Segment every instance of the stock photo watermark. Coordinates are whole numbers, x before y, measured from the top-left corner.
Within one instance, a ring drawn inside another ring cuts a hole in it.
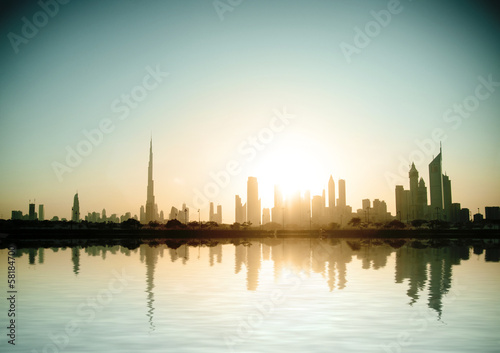
[[[270,120],[268,126],[260,129],[258,133],[249,136],[237,146],[237,151],[240,158],[244,158],[244,162],[249,163],[273,141],[276,134],[283,132],[286,128],[296,116],[287,112],[285,107],[282,111],[274,110],[274,115]],[[240,174],[243,170],[242,163],[235,159],[227,161],[225,169],[208,173],[211,181],[207,182],[201,190],[194,188],[193,204],[195,208],[201,209],[208,205],[209,201],[219,195],[220,191],[229,185],[231,178]]]
[[[414,312],[408,319],[408,329],[400,332],[394,340],[379,346],[381,350],[386,353],[402,353],[407,348],[415,344],[414,336],[422,335],[420,334],[431,329],[430,324],[431,323],[436,321],[436,311],[428,307],[426,308],[419,308],[418,312]],[[451,303],[453,302],[462,295],[462,291],[467,290],[467,286],[461,285],[459,283],[455,283],[453,287],[447,296],[448,302]]]
[[[399,0],[389,0],[386,8],[378,11],[372,10],[370,14],[373,19],[365,24],[363,28],[357,27],[359,26],[354,27],[354,36],[352,40],[352,44],[345,42],[340,42],[340,49],[349,65],[352,61],[352,56],[355,54],[361,54],[363,49],[367,48],[371,44],[373,40],[381,34],[383,29],[389,26],[394,16],[400,14],[404,9],[404,7]]]
[[[59,13],[60,9],[60,5],[67,5],[71,0],[39,0],[37,3],[41,10],[34,13],[29,20],[25,15],[21,19],[22,24],[19,33],[10,32],[6,35],[15,53],[19,53],[21,44],[25,45],[38,34],[40,30],[48,25],[49,21]]]
[[[89,324],[95,320],[97,313],[102,311],[105,307],[109,305],[115,296],[123,292],[129,284],[129,282],[135,280],[135,276],[128,276],[123,268],[121,274],[114,270],[112,272],[113,276],[108,283],[107,287],[98,291],[95,296],[89,297],[83,302],[78,305],[75,311],[76,317],[68,321],[65,326],[55,333],[50,333],[48,336],[50,343],[45,344],[40,350],[32,349],[29,353],[42,353],[46,352],[57,353],[62,352],[66,350],[72,338],[78,336],[85,324]]]
[[[81,164],[84,158],[88,156],[93,152],[94,148],[99,146],[103,141],[105,136],[114,131],[116,127],[115,124],[111,118],[104,118],[99,121],[97,128],[82,131],[83,137],[74,147],[68,145],[65,147],[66,155],[64,162],[52,161],[51,166],[59,182],[62,182],[64,174],[73,172],[75,168]],[[137,108],[148,96],[155,89],[169,76],[169,73],[161,71],[159,64],[153,69],[150,65],[145,68],[147,73],[143,78],[141,84],[135,86],[127,93],[122,94],[111,102],[111,110],[115,115],[114,117],[121,121],[125,120],[130,114],[132,110]]]
[[[220,20],[220,21],[224,21],[224,14],[227,12],[233,12],[235,8],[239,6],[245,0],[214,0],[212,4]]]
[[[456,130],[463,126],[464,121],[472,117],[474,112],[478,110],[482,102],[488,100],[497,90],[500,85],[500,81],[495,81],[491,73],[487,77],[479,76],[477,78],[478,83],[471,94],[467,96],[459,102],[454,104],[444,111],[442,115],[442,120],[448,125],[448,129]],[[431,132],[431,137],[420,140],[416,139],[415,142],[416,148],[405,158],[400,154],[397,174],[390,172],[385,172],[385,178],[388,185],[391,189],[396,184],[403,184],[407,181],[408,167],[413,162],[418,165],[423,162],[428,158],[436,154],[439,150],[440,142],[444,142],[448,137],[446,128],[434,128]]]

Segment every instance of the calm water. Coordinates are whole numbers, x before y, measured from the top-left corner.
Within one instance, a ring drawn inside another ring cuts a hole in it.
[[[297,239],[264,239],[247,241],[193,242],[187,245],[144,244],[133,250],[121,246],[23,249],[17,251],[17,296],[16,347],[8,344],[4,328],[0,348],[2,352],[306,352],[500,352],[500,270],[498,245],[493,249],[455,245],[436,248],[423,248],[410,242],[390,245],[380,241]],[[7,249],[0,250],[2,295],[7,295]],[[8,301],[2,300],[0,306],[0,323],[5,327],[7,323]]]

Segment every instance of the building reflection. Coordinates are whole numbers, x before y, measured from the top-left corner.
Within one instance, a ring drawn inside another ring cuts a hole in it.
[[[485,241],[468,244],[459,241],[440,244],[432,241],[400,240],[349,240],[306,238],[264,238],[260,239],[236,240],[222,239],[212,242],[192,241],[188,243],[184,241],[175,241],[163,243],[142,244],[137,248],[130,249],[124,246],[71,246],[71,259],[74,275],[80,274],[81,253],[106,259],[108,255],[123,254],[127,256],[138,251],[140,261],[146,266],[146,314],[149,320],[150,329],[154,331],[155,295],[155,272],[158,261],[167,251],[171,262],[181,261],[185,266],[190,259],[190,247],[196,246],[199,252],[202,246],[207,250],[210,267],[222,262],[222,253],[226,246],[234,246],[234,274],[246,271],[246,288],[250,291],[258,290],[261,270],[263,261],[270,261],[273,266],[274,281],[278,283],[285,274],[294,273],[304,278],[317,273],[323,277],[330,291],[344,290],[349,284],[348,263],[366,270],[378,270],[386,267],[390,258],[394,263],[395,269],[394,279],[395,283],[405,286],[410,305],[415,304],[425,292],[427,305],[441,317],[443,309],[443,298],[452,290],[453,266],[459,266],[463,260],[468,261],[471,251],[475,256],[484,255],[484,262],[500,262],[500,250],[498,243]],[[16,250],[16,256],[21,257],[26,254],[30,265],[45,264],[45,248],[24,248]],[[66,248],[53,247],[51,251],[55,253]]]
[[[78,275],[80,268],[80,247],[78,246],[76,246],[72,248],[72,255],[73,271],[75,275]]]
[[[146,282],[147,304],[147,314],[149,321],[150,330],[153,331],[155,330],[154,319],[154,310],[155,312],[154,303],[154,293],[153,289],[155,288],[154,281],[155,268],[158,260],[159,252],[163,251],[163,247],[160,249],[144,244],[140,246],[140,258],[141,262],[145,263],[146,267]]]

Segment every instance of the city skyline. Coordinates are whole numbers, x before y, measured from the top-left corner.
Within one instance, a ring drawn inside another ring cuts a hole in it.
[[[487,2],[378,1],[342,2],[300,1],[246,2],[222,14],[209,2],[121,2],[112,0],[103,4],[96,1],[59,3],[51,7],[35,2],[13,2],[2,5],[0,28],[4,40],[0,42],[2,86],[0,97],[0,163],[3,172],[0,187],[0,218],[9,219],[13,209],[28,212],[28,200],[37,199],[44,207],[45,220],[56,215],[70,219],[74,193],[79,192],[81,215],[104,209],[116,214],[139,214],[138,205],[144,205],[147,164],[145,143],[153,132],[155,140],[154,201],[167,216],[173,205],[190,207],[192,219],[196,220],[198,207],[207,219],[210,202],[222,205],[224,224],[234,220],[234,197],[244,191],[248,175],[258,178],[261,209],[273,208],[274,184],[284,180],[283,193],[293,193],[292,186],[316,196],[328,189],[328,176],[347,181],[346,201],[354,210],[362,206],[362,200],[384,200],[394,216],[395,209],[394,186],[407,184],[408,171],[412,161],[423,176],[428,190],[431,186],[426,174],[429,162],[439,154],[439,142],[446,148],[442,172],[453,181],[453,198],[474,212],[479,208],[500,204],[500,120],[500,65],[500,26]],[[200,208],[193,201],[200,193],[206,200]]]
[[[408,174],[410,190],[405,190],[403,185],[395,185],[395,213],[388,211],[386,201],[377,198],[372,201],[368,199],[361,199],[362,208],[356,210],[346,203],[346,182],[342,179],[338,179],[338,199],[334,198],[336,194],[335,182],[331,174],[327,183],[328,187],[322,190],[321,195],[311,195],[309,190],[302,191],[298,189],[284,197],[283,188],[280,184],[274,184],[274,207],[262,208],[257,177],[248,176],[247,183],[246,203],[243,205],[241,195],[234,195],[234,223],[247,223],[253,227],[273,223],[284,227],[301,228],[326,226],[333,223],[342,227],[346,225],[354,218],[364,219],[365,222],[382,223],[395,219],[408,222],[416,220],[437,220],[455,223],[464,223],[473,220],[472,213],[469,209],[456,202],[452,203],[452,194],[451,181],[448,175],[442,173],[442,146],[440,142],[439,154],[428,164],[429,198],[425,182],[412,161]],[[179,210],[173,205],[167,219],[155,202],[153,172],[153,149],[151,136],[150,141],[148,169],[146,206],[140,206],[139,215],[129,212],[119,217],[113,213],[108,220],[105,208],[101,214],[94,211],[81,219],[78,191],[74,196],[70,221],[78,222],[84,219],[90,222],[122,222],[132,217],[144,225],[152,222],[163,223],[169,220],[177,220],[184,224],[194,220],[190,216],[190,209],[184,202]],[[22,210],[12,210],[10,219],[44,220],[44,204],[39,204],[39,214],[35,212],[35,204],[30,201],[28,214],[24,216]],[[214,202],[210,201],[209,206],[208,222],[232,224],[232,222],[223,222],[222,206],[218,204],[215,213]],[[474,218],[498,219],[499,206],[485,206],[483,215],[478,211]],[[201,209],[197,209],[198,220],[201,221]],[[52,220],[59,220],[55,215]]]

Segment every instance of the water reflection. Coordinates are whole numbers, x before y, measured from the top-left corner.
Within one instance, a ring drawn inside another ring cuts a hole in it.
[[[183,241],[175,240],[159,240],[137,246],[72,246],[71,251],[71,262],[75,276],[79,274],[81,249],[89,256],[101,256],[104,260],[108,254],[124,254],[128,256],[139,250],[139,261],[145,265],[146,283],[145,287],[147,314],[151,331],[155,330],[154,318],[155,308],[155,271],[159,258],[163,258],[164,252],[167,251],[171,262],[181,261],[185,266],[190,260],[190,248],[198,247],[198,256],[194,258],[199,260],[201,247],[208,248],[208,265],[213,267],[215,263],[222,263],[223,249],[234,248],[234,275],[246,270],[246,287],[249,292],[259,290],[259,278],[263,261],[272,261],[274,282],[278,282],[285,271],[308,276],[312,273],[321,274],[325,279],[330,291],[342,290],[350,284],[346,266],[354,259],[359,260],[361,268],[377,270],[386,267],[391,256],[395,264],[395,283],[407,286],[408,305],[414,305],[424,293],[428,291],[427,306],[432,309],[441,317],[443,309],[443,297],[450,292],[452,284],[453,267],[469,259],[471,250],[476,256],[485,253],[485,262],[499,262],[500,248],[497,240],[477,241],[470,243],[462,241],[448,241],[444,242],[401,240],[365,240],[311,239],[307,238],[295,239],[282,239],[268,238],[242,240],[220,239],[216,241],[198,240]],[[36,256],[40,265],[44,264],[44,248],[17,249],[17,256],[28,254],[29,265],[36,265]],[[52,251],[56,252],[60,249],[53,246]]]

